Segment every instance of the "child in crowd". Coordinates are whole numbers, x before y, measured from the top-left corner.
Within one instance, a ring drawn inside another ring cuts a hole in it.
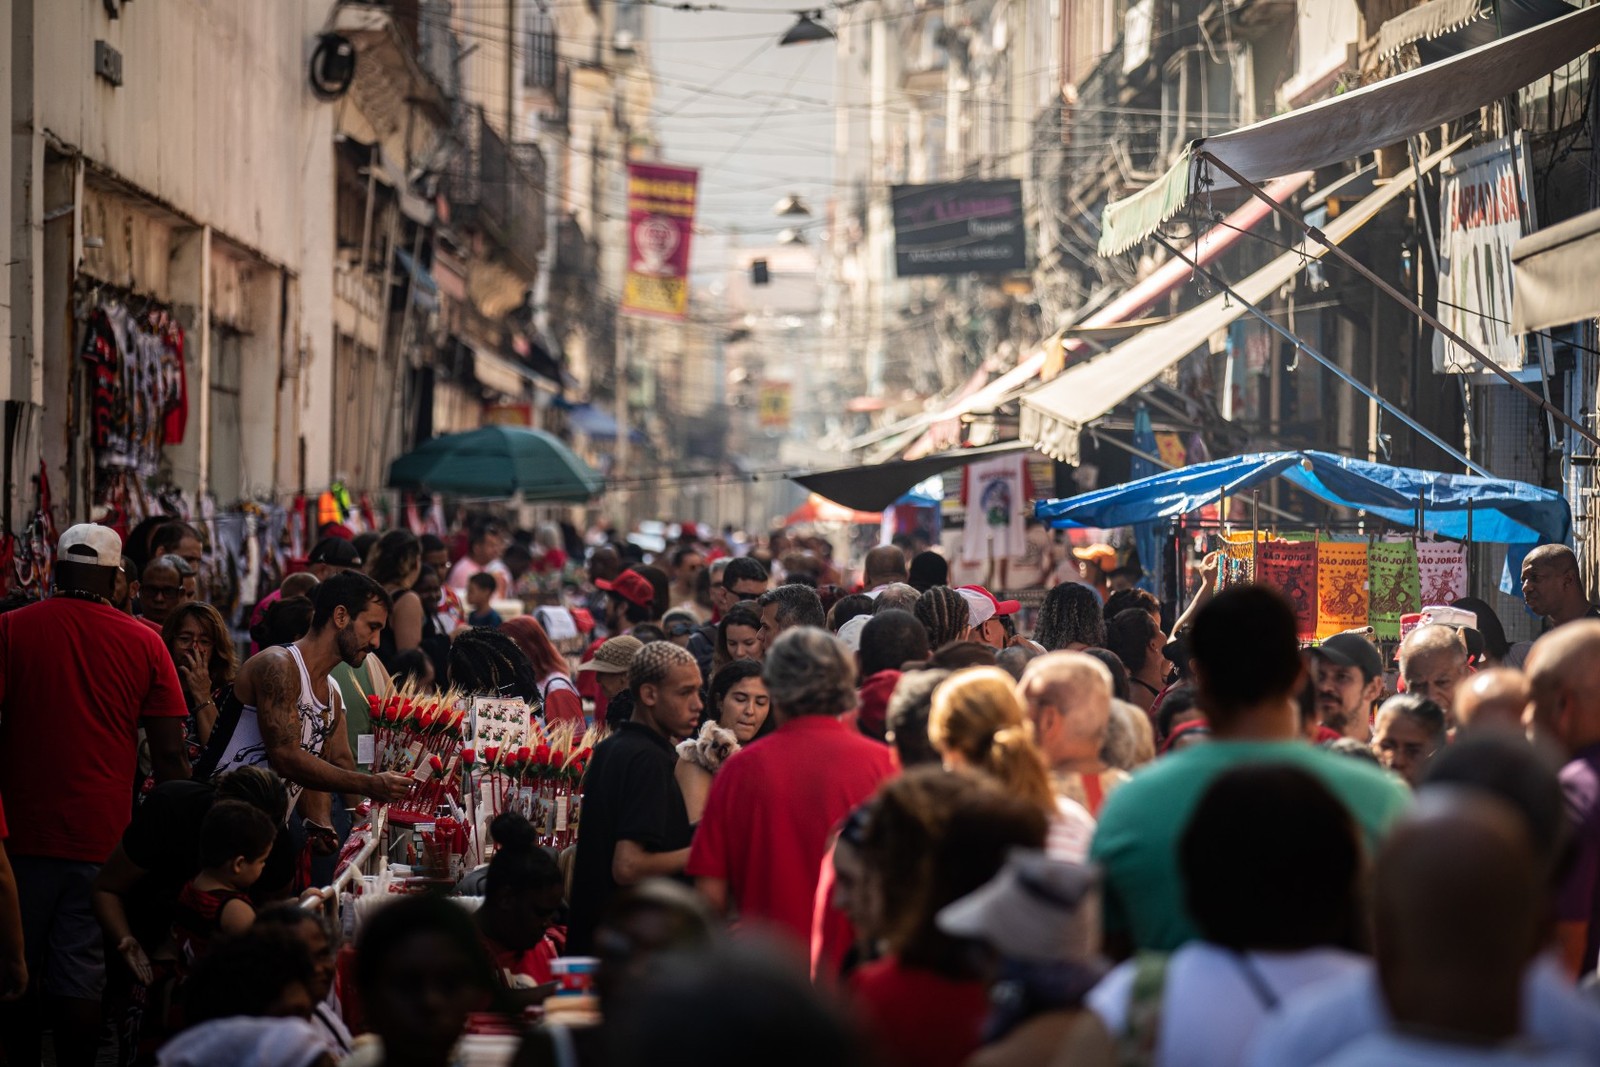
[[[468,580],[466,593],[469,612],[465,624],[470,627],[485,627],[498,629],[503,621],[500,615],[491,608],[491,602],[497,588],[494,576],[484,571],[471,576]]]
[[[185,884],[178,897],[173,933],[182,966],[186,966],[205,954],[212,939],[219,934],[236,934],[248,929],[256,916],[247,891],[260,878],[278,830],[271,818],[257,808],[240,800],[218,801],[205,816],[200,829],[200,872]]]

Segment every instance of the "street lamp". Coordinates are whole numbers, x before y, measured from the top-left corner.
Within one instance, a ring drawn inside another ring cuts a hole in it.
[[[836,34],[819,21],[823,12],[819,9],[810,11],[797,12],[797,22],[781,38],[779,44],[783,46],[834,39]]]
[[[788,228],[777,234],[777,244],[788,246],[804,246],[806,242],[804,234],[796,228]]]
[[[777,203],[772,210],[776,217],[810,217],[812,213],[799,194],[789,194]]]

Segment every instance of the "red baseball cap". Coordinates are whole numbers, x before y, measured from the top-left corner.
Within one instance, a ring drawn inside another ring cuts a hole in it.
[[[967,590],[981,595],[994,605],[994,616],[1005,616],[1017,613],[1021,606],[1020,601],[1014,600],[1001,601],[992,593],[980,585],[968,585],[959,587],[959,590]]]
[[[629,570],[623,572],[613,580],[597,579],[594,583],[597,589],[609,592],[613,592],[638,607],[649,607],[654,604],[655,590],[651,582],[643,575],[635,571]]]

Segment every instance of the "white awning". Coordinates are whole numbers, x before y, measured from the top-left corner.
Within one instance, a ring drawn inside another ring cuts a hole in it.
[[[1213,334],[1246,313],[1247,307],[1225,294],[1220,294],[1160,325],[1150,327],[1131,340],[1086,363],[1075,366],[1021,398],[1020,439],[1063,463],[1078,463],[1080,432],[1189,354]],[[1414,184],[1419,171],[1427,174],[1459,146],[1453,143],[1380,187],[1354,205],[1343,210],[1323,231],[1328,240],[1338,245]],[[1258,304],[1291,280],[1309,261],[1319,259],[1328,249],[1306,237],[1295,250],[1284,253],[1233,287],[1246,302]]]
[[[899,454],[909,433],[956,420],[974,412],[991,411],[1009,400],[1043,371],[1049,359],[1043,347],[985,385],[970,381],[956,397],[948,399],[936,408],[856,439],[848,447],[853,450],[894,437],[890,444],[865,458],[866,463],[884,462]],[[1155,306],[1164,297],[1191,277],[1192,267],[1175,256],[1102,306],[1083,310],[1073,327],[1091,328],[1125,323]],[[1185,254],[1203,266],[1218,258],[1267,217],[1271,209],[1258,198],[1251,198],[1230,213],[1220,225],[1210,227],[1187,247]],[[1263,190],[1270,199],[1284,204],[1310,181],[1312,173],[1306,172],[1275,179]],[[1062,357],[1070,363],[1092,346],[1085,337],[1068,332],[1062,340]],[[914,459],[932,452],[937,444],[931,429],[906,450],[903,458]]]
[[[1594,281],[1600,274],[1600,211],[1591,211],[1528,235],[1513,245],[1513,328],[1519,334],[1600,316],[1600,289]]]
[[[1494,12],[1494,0],[1428,0],[1423,3],[1383,22],[1377,35],[1376,52],[1380,57],[1387,57],[1417,40],[1433,38],[1462,28],[1482,17],[1491,17]]]
[[[1117,254],[1136,244],[1182,207],[1189,197],[1201,191],[1231,188],[1237,183],[1207,160],[1214,157],[1253,183],[1296,171],[1313,170],[1364,155],[1440,126],[1518,90],[1600,45],[1600,5],[1592,6],[1472,50],[1250,126],[1191,142],[1165,176],[1134,195],[1105,207],[1099,251],[1103,255]]]

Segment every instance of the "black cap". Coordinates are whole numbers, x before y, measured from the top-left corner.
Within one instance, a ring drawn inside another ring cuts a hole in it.
[[[1328,638],[1312,648],[1312,653],[1338,666],[1359,668],[1367,681],[1384,673],[1382,657],[1375,645],[1357,634],[1341,633]]]
[[[321,540],[313,548],[308,558],[308,565],[322,564],[339,567],[360,568],[363,562],[359,553],[351,542],[342,538],[329,537]]]

